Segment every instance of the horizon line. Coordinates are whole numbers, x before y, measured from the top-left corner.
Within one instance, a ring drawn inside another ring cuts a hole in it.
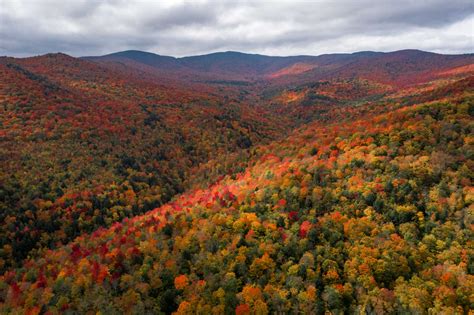
[[[285,55],[270,55],[258,53],[233,50],[215,51],[207,53],[192,55],[187,55],[179,57],[168,55],[162,55],[158,53],[150,51],[134,49],[128,49],[97,55],[89,55],[77,56],[59,51],[57,52],[50,52],[34,55],[30,55],[21,57],[17,57],[12,55],[4,55],[0,56],[9,58],[23,59],[61,54],[76,58],[97,58],[109,56],[116,54],[128,52],[134,52],[150,54],[157,56],[179,59],[194,57],[199,57],[217,54],[234,53],[238,54],[278,58],[299,57],[318,57],[328,55],[348,55],[364,53],[384,54],[409,51],[414,51],[440,55],[451,56],[472,55],[474,52],[451,54],[446,54],[414,48],[403,49],[390,51],[383,51],[367,50],[348,52],[336,52],[313,55],[309,54]]]

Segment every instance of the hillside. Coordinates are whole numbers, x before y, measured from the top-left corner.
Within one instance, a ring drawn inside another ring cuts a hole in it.
[[[235,80],[254,80],[261,76],[285,67],[299,61],[312,61],[314,57],[307,56],[285,57],[277,57],[228,51],[229,52],[221,52],[204,55],[178,58],[163,56],[151,53],[138,51],[124,51],[103,56],[95,56],[83,57],[88,60],[101,63],[108,62],[133,62],[136,64],[144,64],[153,68],[159,71],[168,71],[168,73],[174,72],[184,74],[186,71],[198,77],[211,78],[232,78]]]
[[[297,313],[404,313],[463,314],[474,308],[473,187],[473,170],[474,55],[442,55],[410,50],[389,53],[367,52],[313,56],[276,57],[229,52],[177,58],[130,50],[99,57],[76,58],[60,53],[27,58],[0,57],[0,314],[118,313],[237,314]]]
[[[424,82],[436,78],[438,72],[474,63],[474,55],[470,54],[462,55],[443,55],[416,50],[403,50],[388,53],[374,52],[360,52],[349,54],[331,54],[316,56],[292,56],[282,57],[251,54],[229,51],[196,56],[177,58],[138,51],[125,51],[102,56],[84,57],[88,60],[102,64],[124,63],[134,67],[145,65],[151,67],[156,71],[176,77],[183,76],[187,79],[194,77],[195,80],[205,80],[211,78],[224,78],[249,82],[264,80],[276,81],[271,84],[302,82],[333,79],[351,79],[355,78],[371,80],[383,84],[393,84],[400,86]]]
[[[284,123],[287,119],[269,114],[262,115],[259,110],[238,102],[225,93],[218,94],[212,87],[188,88],[168,82],[156,82],[155,78],[143,76],[133,72],[114,71],[93,63],[61,54],[23,59],[1,58],[0,63],[1,140],[0,159],[1,198],[0,203],[0,247],[5,248],[0,259],[0,270],[20,262],[31,250],[54,247],[59,243],[69,241],[81,234],[137,214],[143,213],[170,200],[172,196],[184,190],[183,181],[191,176],[191,169],[215,156],[247,148],[254,144],[272,140],[282,135],[288,129],[276,127],[276,119]]]
[[[466,313],[471,309],[474,284],[473,268],[472,191],[473,77],[441,83],[427,91],[400,90],[375,102],[330,111],[331,121],[315,121],[291,134],[287,139],[256,147],[245,172],[227,176],[205,189],[188,191],[162,207],[80,237],[67,245],[45,253],[41,258],[25,261],[20,269],[7,271],[0,279],[2,312],[43,312],[160,313],[235,313],[239,314],[344,312],[395,313]]]

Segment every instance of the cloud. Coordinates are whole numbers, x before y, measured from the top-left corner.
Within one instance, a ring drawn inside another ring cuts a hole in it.
[[[400,49],[413,48],[444,53],[465,53],[474,51],[474,6],[471,0],[427,0],[423,1],[407,0],[391,1],[387,0],[371,1],[367,0],[263,1],[211,0],[203,1],[103,0],[78,0],[74,1],[52,0],[0,0],[0,55],[26,56],[60,51],[76,56],[101,54],[128,49],[144,50],[166,55],[180,56],[206,53],[216,51],[232,50],[279,55],[310,54],[314,55],[335,52],[349,52],[363,50],[388,51]]]

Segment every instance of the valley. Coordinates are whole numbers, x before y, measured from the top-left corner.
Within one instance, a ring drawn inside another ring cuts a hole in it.
[[[281,57],[229,52],[178,58],[139,51],[126,51],[105,55],[76,58],[61,53],[25,58],[0,57],[0,313],[35,314],[90,313],[167,314],[370,313],[466,314],[474,307],[473,176],[474,54],[444,55],[415,50],[404,50],[386,53],[377,52]]]

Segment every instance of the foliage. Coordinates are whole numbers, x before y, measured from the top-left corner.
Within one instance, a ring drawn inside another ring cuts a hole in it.
[[[266,152],[255,165],[232,179],[230,175],[215,186],[182,194],[173,202],[145,214],[79,238],[68,245],[46,253],[41,259],[27,261],[19,270],[7,272],[1,279],[3,312],[40,307],[53,313],[67,310],[113,312],[128,310],[132,312],[156,311],[185,313],[190,312],[229,312],[263,314],[278,312],[368,312],[383,313],[408,312],[463,313],[472,308],[473,281],[472,270],[472,193],[469,155],[472,149],[472,120],[466,103],[441,102],[396,110],[390,113],[336,125],[315,123],[283,142],[259,148]],[[319,148],[316,155],[310,153],[313,147]]]
[[[473,77],[431,83],[432,89],[397,88],[384,96],[366,80],[330,81],[318,91],[340,100],[307,110],[312,122],[297,129],[284,139],[271,110],[278,106],[255,94],[252,86],[239,86],[213,96],[212,87],[200,94],[198,86],[159,86],[154,78],[122,77],[123,73],[61,55],[14,61],[2,58],[2,114],[1,235],[0,313],[81,313],[250,314],[289,313],[462,314],[474,309],[473,184]],[[221,107],[221,97],[234,95],[243,87],[250,95]],[[280,118],[297,126],[301,107]],[[378,99],[363,99],[374,88]],[[320,83],[301,89],[320,89]],[[255,99],[254,108],[245,103]]]

